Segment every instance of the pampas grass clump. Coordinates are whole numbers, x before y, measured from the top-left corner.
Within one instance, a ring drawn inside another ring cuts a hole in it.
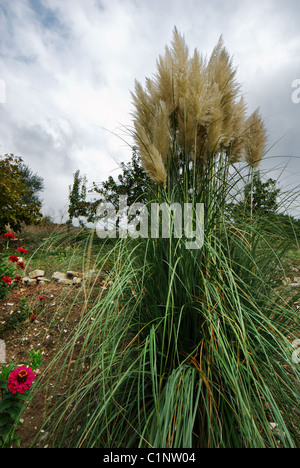
[[[134,94],[134,137],[144,168],[154,183],[149,189],[149,202],[184,205],[188,201],[195,211],[198,202],[205,205],[203,248],[192,250],[186,248],[185,239],[175,235],[173,219],[170,215],[170,238],[120,239],[108,255],[115,259],[109,274],[110,287],[97,298],[90,310],[86,307],[85,313],[61,359],[66,363],[62,370],[72,367],[73,371],[66,394],[50,416],[49,437],[55,446],[124,448],[135,447],[158,448],[257,448],[296,447],[299,443],[299,366],[293,363],[291,342],[299,336],[299,318],[293,306],[297,298],[278,290],[277,272],[282,271],[285,251],[291,242],[279,228],[275,234],[267,215],[258,220],[251,211],[237,220],[228,213],[227,203],[241,177],[236,163],[244,161],[251,178],[265,151],[266,130],[257,110],[246,119],[246,107],[232,62],[220,39],[208,62],[196,50],[191,58],[183,38],[175,28],[172,44],[157,61],[157,71],[152,79],[147,78],[145,89],[136,81]],[[85,343],[73,368],[72,350],[81,337]]]

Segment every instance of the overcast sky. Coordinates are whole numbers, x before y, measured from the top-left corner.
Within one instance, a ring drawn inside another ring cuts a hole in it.
[[[286,166],[279,185],[284,189],[300,186],[300,101],[300,50],[300,4],[299,0],[110,0],[0,0],[0,154],[13,153],[20,156],[30,168],[44,179],[45,184],[43,212],[57,217],[68,210],[68,186],[72,184],[74,172],[78,169],[87,176],[89,184],[104,181],[109,175],[118,176],[118,162],[131,160],[130,135],[124,130],[131,126],[132,103],[130,94],[136,78],[142,83],[156,71],[156,59],[170,43],[174,26],[183,34],[191,52],[196,48],[209,57],[221,34],[238,70],[237,77],[248,105],[249,114],[259,107],[267,128],[269,150],[261,169],[270,170],[276,166],[277,172],[269,172],[272,177]],[[300,208],[294,205],[293,213],[300,217]]]

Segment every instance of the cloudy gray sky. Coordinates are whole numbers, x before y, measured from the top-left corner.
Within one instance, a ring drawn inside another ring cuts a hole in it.
[[[221,34],[238,70],[237,77],[248,105],[249,114],[259,107],[268,131],[268,152],[262,166],[273,177],[285,168],[280,184],[283,190],[299,186],[300,174],[300,101],[300,50],[300,0],[210,0],[65,0],[0,0],[0,154],[11,153],[21,156],[30,168],[44,178],[46,188],[42,195],[44,201],[43,212],[57,216],[68,211],[68,186],[72,184],[74,172],[78,169],[87,176],[89,183],[103,181],[111,174],[118,175],[118,162],[130,160],[130,136],[126,130],[131,126],[132,103],[130,93],[133,89],[135,78],[144,84],[145,77],[155,73],[157,56],[163,53],[165,45],[170,43],[174,26],[183,34],[191,52],[195,48],[209,57]],[[300,207],[293,204],[293,214],[300,216]]]

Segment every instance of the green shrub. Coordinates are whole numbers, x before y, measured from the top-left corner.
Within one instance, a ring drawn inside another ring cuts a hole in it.
[[[287,296],[278,288],[277,275],[283,264],[285,253],[290,245],[290,236],[280,224],[276,235],[270,232],[271,218],[257,214],[251,208],[245,216],[232,220],[227,211],[228,197],[239,181],[239,171],[232,165],[241,160],[245,150],[251,174],[263,156],[265,145],[264,127],[256,112],[245,121],[242,102],[236,100],[238,89],[229,57],[220,42],[213,53],[207,69],[197,54],[190,60],[183,40],[175,30],[173,45],[158,62],[158,72],[153,83],[148,78],[145,92],[137,82],[135,96],[135,136],[145,169],[157,187],[149,191],[149,203],[191,203],[195,219],[196,203],[203,203],[205,208],[203,248],[186,250],[185,237],[176,238],[172,221],[170,238],[120,239],[107,256],[114,260],[108,278],[109,282],[90,309],[86,308],[84,315],[68,345],[61,352],[54,363],[64,358],[64,363],[57,375],[58,382],[64,377],[77,342],[81,337],[83,345],[68,381],[68,391],[57,405],[47,424],[51,445],[60,447],[235,448],[296,447],[299,443],[299,369],[293,361],[291,341],[299,336],[299,320],[293,305],[297,297]],[[194,113],[202,104],[207,112],[196,122]],[[191,107],[191,101],[199,91],[198,101]],[[270,429],[275,422],[277,433]]]

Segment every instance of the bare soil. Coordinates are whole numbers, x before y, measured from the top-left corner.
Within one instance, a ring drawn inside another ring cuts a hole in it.
[[[47,442],[43,440],[43,424],[45,419],[46,409],[51,410],[51,405],[55,404],[55,398],[51,399],[45,388],[39,384],[47,372],[48,366],[57,355],[58,350],[67,343],[73,331],[76,327],[86,307],[86,299],[84,295],[84,288],[63,285],[53,281],[47,284],[36,284],[28,286],[21,285],[13,288],[5,299],[0,301],[0,338],[5,341],[6,349],[6,362],[19,364],[29,360],[28,353],[32,350],[36,351],[40,349],[42,353],[42,364],[38,370],[35,384],[37,389],[34,393],[34,398],[29,407],[24,412],[22,416],[23,426],[17,430],[22,439],[21,448],[37,447],[42,448],[47,446]],[[291,288],[295,294],[300,288],[300,282],[295,285],[295,279],[299,280],[300,268],[298,259],[290,264],[289,278],[282,278],[284,288]],[[25,297],[28,308],[36,318],[28,317],[18,323],[21,301]],[[99,279],[93,287],[93,294],[98,295],[100,290],[103,286],[103,277]],[[300,300],[293,305],[300,310]],[[76,348],[73,356],[72,359],[76,359]],[[40,300],[38,296],[43,296],[46,300]],[[58,393],[62,391],[55,388]],[[93,297],[88,298],[92,301]]]

